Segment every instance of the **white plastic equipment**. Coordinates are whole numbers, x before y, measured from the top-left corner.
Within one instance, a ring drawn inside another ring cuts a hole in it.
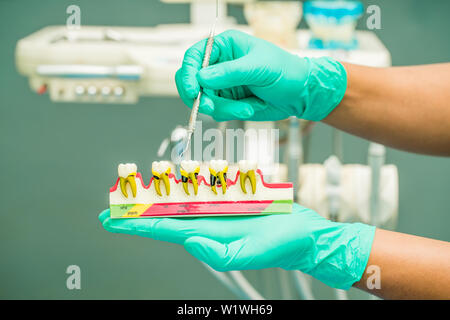
[[[171,24],[149,28],[133,27],[82,26],[79,30],[70,30],[63,26],[54,26],[46,27],[20,40],[16,48],[16,63],[18,71],[29,78],[31,90],[41,93],[44,86],[48,89],[51,101],[70,102],[109,103],[136,103],[140,96],[178,96],[174,80],[175,71],[180,67],[185,50],[197,41],[207,37],[209,29],[203,26],[180,24]],[[374,66],[385,66],[390,64],[390,54],[373,33],[359,30],[356,34],[360,44],[360,49],[352,51],[333,52],[334,56],[338,55],[339,59],[358,64]],[[299,48],[291,52],[304,56],[317,57],[331,54],[325,50],[311,50],[307,47],[310,37],[309,31],[299,29],[297,33]],[[231,27],[252,34],[250,27],[243,25],[227,25],[220,22],[217,28],[217,34]]]

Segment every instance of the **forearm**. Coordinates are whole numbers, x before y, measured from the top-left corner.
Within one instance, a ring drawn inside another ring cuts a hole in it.
[[[348,85],[344,98],[338,107],[334,109],[328,117],[322,121],[337,128],[355,135],[396,148],[414,152],[438,155],[450,155],[450,63],[423,66],[382,68],[373,68],[348,64],[344,64],[348,78]]]
[[[394,232],[377,229],[366,271],[361,280],[353,286],[383,298],[388,299],[450,299],[450,243]],[[368,283],[373,283],[373,273],[369,271],[371,266],[379,267],[381,288],[377,289],[368,287]]]

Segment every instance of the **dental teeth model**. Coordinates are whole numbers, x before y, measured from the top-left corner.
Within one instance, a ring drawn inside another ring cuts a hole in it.
[[[136,197],[136,184],[135,177],[137,173],[137,168],[136,164],[132,163],[129,163],[125,164],[120,164],[118,167],[118,173],[120,182],[120,186],[122,194],[128,199],[127,185],[130,185],[133,197]]]
[[[224,194],[226,193],[227,185],[227,180],[228,162],[225,160],[211,160],[209,169],[210,175],[210,182],[211,190],[215,193],[213,194],[217,194],[216,185],[216,184],[219,185],[219,182],[222,189],[222,193]]]
[[[183,188],[187,195],[190,195],[188,187],[188,184],[189,180],[192,182],[194,190],[195,195],[197,195],[198,191],[198,184],[197,177],[200,171],[199,161],[185,160],[185,161],[181,161],[180,168],[180,170]]]
[[[245,160],[241,160],[240,162],[239,160],[240,181],[240,185],[242,190],[245,194],[247,193],[246,188],[246,179],[250,182],[252,193],[255,194],[256,190],[256,176],[255,172],[257,168],[256,162],[249,161]]]
[[[156,193],[160,196],[162,196],[162,194],[160,188],[161,181],[163,181],[165,187],[166,195],[169,196],[170,194],[170,184],[169,175],[171,171],[170,164],[168,161],[159,161],[161,162],[154,161],[152,164],[152,173],[154,181]]]
[[[181,178],[179,181],[173,173],[175,166],[167,161],[153,161],[151,171],[152,177],[148,185],[144,184],[142,176],[137,170],[137,166],[131,163],[120,164],[118,168],[119,177],[114,185],[110,190],[110,206],[112,218],[188,217],[199,216],[273,214],[291,212],[293,197],[293,188],[291,183],[266,183],[262,173],[255,162],[244,160],[240,161],[238,166],[229,164],[224,160],[212,160],[208,164],[190,160],[181,162],[180,167]]]

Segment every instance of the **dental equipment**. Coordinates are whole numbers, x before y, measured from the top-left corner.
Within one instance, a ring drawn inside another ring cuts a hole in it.
[[[289,150],[288,155],[288,173],[289,181],[292,181],[294,190],[294,201],[297,201],[298,196],[299,184],[299,179],[298,175],[299,171],[299,168],[303,161],[303,157],[302,144],[298,142],[302,141],[300,125],[300,120],[295,117],[289,117],[288,142],[288,146]]]
[[[172,24],[149,27],[83,26],[81,30],[67,31],[66,26],[57,26],[47,27],[19,41],[16,50],[16,60],[18,71],[29,79],[31,89],[38,92],[43,85],[47,86],[50,100],[57,102],[86,103],[137,103],[140,97],[165,96],[178,96],[173,76],[178,68],[185,49],[193,43],[205,37],[205,26],[212,24],[213,14],[212,3],[207,1],[187,0],[162,0],[166,2],[192,2],[190,24]],[[345,61],[378,67],[390,65],[390,54],[373,32],[363,31],[356,31],[356,37],[360,45],[358,49],[346,52]],[[331,55],[332,50],[317,50],[309,47],[311,35],[309,30],[297,30],[298,47],[291,50],[294,54],[309,56]],[[216,28],[217,33],[230,28],[252,33],[252,29],[245,25],[238,25],[234,23],[225,24],[226,2],[241,2],[238,0],[222,0],[220,10],[220,27]],[[306,292],[300,296],[306,299],[313,298],[308,281],[301,281],[301,291]],[[133,77],[118,77],[124,73],[109,68],[122,66],[131,67]],[[249,294],[235,293],[240,298],[259,298]],[[183,141],[178,141],[176,152],[183,151]],[[77,71],[78,77],[67,77],[68,71]],[[266,282],[263,286],[265,291],[270,291],[270,287]],[[209,10],[206,18],[204,7],[207,3]],[[90,88],[96,88],[96,95],[91,94]],[[47,66],[58,66],[51,71]],[[268,276],[272,270],[263,270]],[[174,169],[172,173],[179,173],[179,169]],[[131,198],[133,190],[127,190]],[[307,159],[307,148],[304,148],[305,155]],[[199,9],[193,10],[193,4]],[[305,276],[296,271],[296,275]],[[125,188],[130,189],[129,182]],[[267,297],[273,297],[269,292]],[[381,193],[380,200],[384,201]],[[66,67],[75,68],[70,70]]]
[[[51,101],[59,103],[120,104],[136,104],[141,98],[178,96],[174,80],[174,76],[180,65],[184,52],[189,46],[207,36],[204,26],[182,23],[144,27],[92,26],[85,25],[79,30],[67,30],[66,26],[49,26],[35,32],[18,41],[15,51],[15,61],[18,72],[28,78],[30,87],[33,92],[42,93],[46,90]],[[356,37],[360,45],[358,49],[345,52],[345,57],[334,57],[350,63],[379,67],[391,66],[390,53],[372,31],[356,31]],[[294,54],[313,57],[328,56],[337,54],[331,50],[317,50],[308,47],[311,36],[310,30],[297,30],[298,47],[289,51]],[[220,23],[215,26],[217,34],[229,28],[252,34],[250,26],[239,24],[225,24],[219,14]]]
[[[355,35],[355,31],[358,19],[363,15],[364,9],[362,3],[358,1],[339,1],[307,1],[304,5],[304,13],[305,19],[313,35],[309,43],[310,48],[335,50],[337,49],[350,50],[358,48],[359,44]]]
[[[368,159],[368,165],[370,166],[371,176],[371,182],[370,205],[370,223],[377,226],[381,226],[380,211],[381,200],[380,197],[380,191],[381,169],[385,164],[385,146],[372,142],[369,146]]]
[[[194,132],[198,114],[200,104],[203,91],[201,87],[197,97],[194,101],[188,125],[188,135],[186,143],[184,150],[180,153],[180,158],[182,158],[188,149],[190,144],[193,132]],[[216,11],[216,19],[212,27],[206,43],[205,52],[202,64],[202,68],[208,67],[210,59],[213,46],[215,33],[215,29],[218,17],[218,8]],[[216,0],[217,9],[218,7],[218,0]]]
[[[292,270],[291,272],[291,276],[293,277],[295,287],[296,287],[297,291],[299,294],[301,299],[306,300],[315,300],[314,296],[311,289],[311,286],[305,274],[304,274],[300,271],[296,270]]]
[[[241,299],[261,300],[260,296],[250,283],[244,278],[245,282],[237,281],[233,282],[227,275],[227,273],[221,272],[215,270],[205,263],[201,262],[207,270],[223,284],[227,288],[234,294]],[[238,275],[238,280],[240,280],[239,277]],[[253,294],[256,292],[257,295]]]
[[[249,299],[254,300],[265,300],[265,298],[257,291],[254,288],[250,283],[243,275],[240,271],[229,271],[228,274],[235,282],[238,285],[241,290],[247,294]]]

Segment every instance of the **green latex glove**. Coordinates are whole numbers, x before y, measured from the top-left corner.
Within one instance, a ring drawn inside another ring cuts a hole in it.
[[[105,229],[111,232],[131,234],[184,245],[185,249],[195,257],[219,271],[259,269],[277,267],[289,270],[300,270],[335,288],[347,289],[360,279],[365,269],[370,254],[375,228],[364,224],[356,223],[352,224],[331,222],[309,209],[294,203],[292,214],[285,214],[258,216],[187,218],[111,219],[109,209],[102,212],[99,217]]]
[[[347,76],[344,67],[333,58],[301,58],[286,51],[267,41],[259,39],[238,31],[230,30],[215,36],[209,67],[201,69],[206,40],[200,41],[186,51],[181,69],[177,71],[175,78],[178,91],[186,106],[192,107],[193,101],[202,86],[205,93],[202,98],[199,111],[209,115],[218,121],[235,120],[276,121],[292,116],[314,121],[321,121],[342,101],[347,85]]]

